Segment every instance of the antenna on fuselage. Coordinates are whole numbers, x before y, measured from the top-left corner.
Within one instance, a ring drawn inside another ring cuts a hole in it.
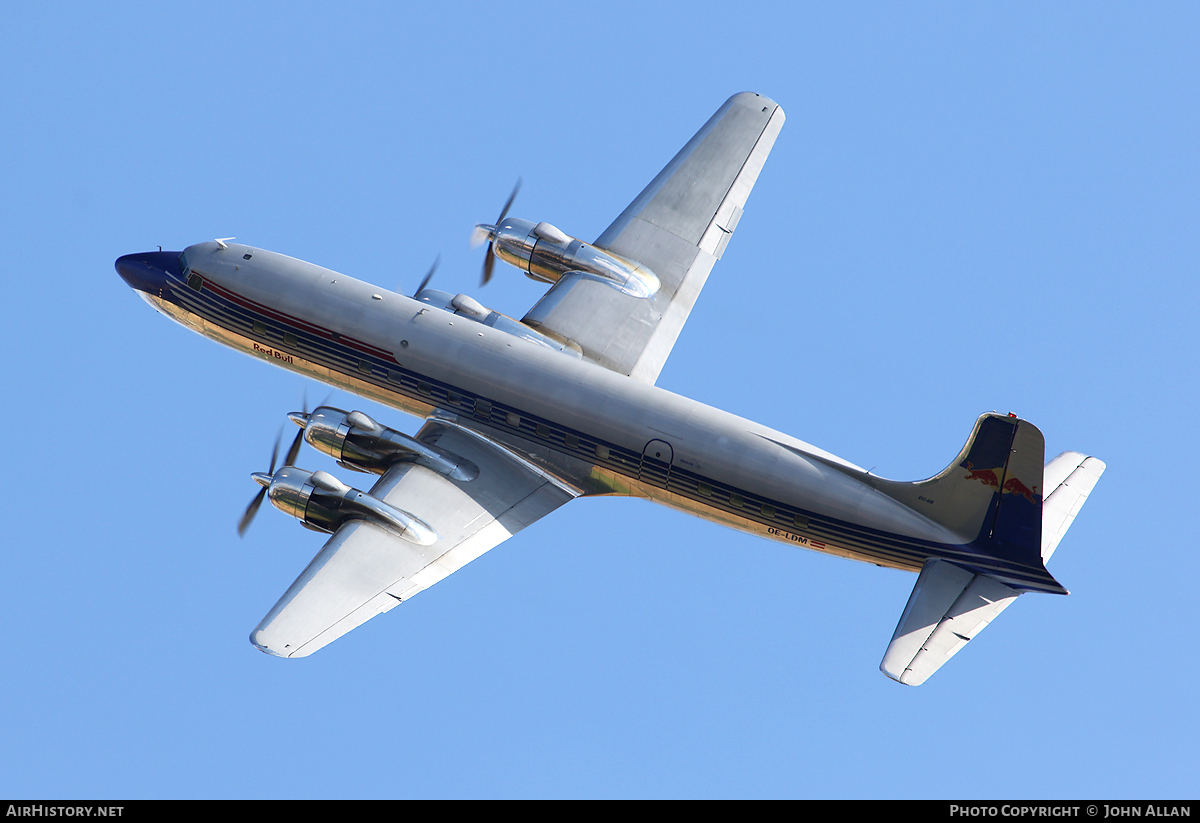
[[[220,249],[224,250],[228,248],[226,241],[237,239],[234,237],[228,237],[224,238],[218,238],[214,240],[218,245]]]

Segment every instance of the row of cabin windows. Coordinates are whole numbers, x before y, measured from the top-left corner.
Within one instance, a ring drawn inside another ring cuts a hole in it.
[[[491,415],[492,405],[489,401],[477,399],[474,404],[474,414],[481,419],[488,419]],[[432,383],[420,380],[415,383],[418,393],[430,397],[434,395]],[[260,320],[253,322],[253,333],[265,338],[271,335],[271,330]],[[578,436],[570,433],[564,433],[564,444],[570,449],[577,449],[581,446]],[[389,381],[401,385],[406,382],[403,374],[390,369],[386,374]],[[286,330],[283,334],[284,345],[297,347],[299,343],[298,336]],[[551,435],[550,427],[539,422],[535,427],[536,434],[541,438],[550,439]],[[446,402],[452,405],[460,405],[463,399],[459,393],[452,391],[446,391]],[[506,421],[511,427],[519,429],[521,424],[521,416],[511,412],[506,414]],[[594,452],[599,459],[610,459],[610,451],[608,447],[597,444]],[[369,375],[373,373],[372,365],[367,360],[359,360],[357,366],[361,373]],[[340,335],[332,333],[333,339],[338,339]]]
[[[269,329],[265,323],[255,320],[252,325],[253,333],[265,338],[272,336],[276,333]],[[284,330],[282,336],[284,345],[295,348],[299,348],[299,337],[293,332]],[[363,370],[363,365],[366,361],[360,361],[358,369]],[[365,370],[369,373],[369,367]]]
[[[254,334],[267,339],[275,334],[266,324],[257,320],[252,322],[252,329]],[[282,335],[283,343],[287,347],[299,348],[299,336],[293,332],[285,330]],[[357,370],[363,374],[370,375],[374,372],[370,361],[360,359],[357,364]],[[337,341],[342,336],[336,332],[330,332],[331,340]],[[396,382],[400,382],[397,375]]]
[[[490,419],[493,404],[488,401],[477,399],[474,404],[474,415],[482,419]],[[421,395],[433,397],[433,387],[428,381],[417,381],[416,388]],[[573,450],[579,448],[580,442],[577,435],[564,433],[564,445]],[[740,509],[745,508],[745,499],[740,495],[732,492],[729,497],[729,506]],[[760,507],[760,514],[767,519],[775,519],[777,513],[774,506],[764,503]],[[507,412],[505,421],[510,427],[520,429],[521,416],[513,412]],[[551,435],[549,426],[538,422],[535,427],[537,436],[549,440]],[[595,454],[598,458],[606,460],[612,456],[608,447],[599,444],[595,445]],[[698,485],[698,493],[705,497],[712,497],[713,485],[701,481]],[[453,391],[446,391],[446,402],[456,406],[462,402],[461,395]],[[800,528],[807,528],[809,524],[808,518],[801,514],[793,516],[793,525]],[[266,325],[260,321],[253,321],[254,333],[265,336],[269,333]],[[297,346],[298,336],[290,332],[284,332],[284,345]],[[372,366],[367,360],[359,360],[357,369],[364,374],[372,374]],[[399,384],[404,381],[401,373],[389,370],[388,380]]]
[[[180,259],[184,269],[188,287],[198,292],[202,291],[204,284],[204,279],[201,275],[193,271],[188,271],[186,260],[181,253]],[[268,337],[274,333],[261,321],[252,322],[253,333],[262,337]],[[283,341],[286,346],[299,347],[299,339],[295,333],[284,330],[283,335]],[[368,362],[360,360],[358,366],[359,370],[369,374],[371,370]],[[339,340],[341,336],[338,332],[330,332],[331,339],[335,341]],[[252,255],[246,254],[243,259],[250,259]]]
[[[776,519],[777,511],[773,505],[763,502],[760,506],[760,514],[767,519]],[[745,508],[746,502],[742,495],[735,493],[729,493],[729,506],[740,509]],[[797,513],[792,517],[792,524],[799,528],[807,529],[809,525],[809,520],[805,515]],[[714,490],[712,485],[706,482],[699,482],[697,489],[698,493],[705,497],[712,497]]]

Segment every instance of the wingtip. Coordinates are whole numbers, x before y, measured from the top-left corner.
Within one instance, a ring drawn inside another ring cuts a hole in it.
[[[749,91],[745,91],[735,94],[730,97],[728,102],[732,104],[739,104],[751,107],[768,108],[779,109],[781,115],[783,113],[781,108],[777,102],[768,96],[755,92]]]
[[[271,656],[282,658],[286,658],[290,656],[275,649],[271,648],[263,630],[257,628],[249,637],[250,643],[256,648],[262,652]]]

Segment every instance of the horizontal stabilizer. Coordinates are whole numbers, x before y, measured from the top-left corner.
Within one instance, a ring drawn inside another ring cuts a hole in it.
[[[909,685],[920,685],[1015,600],[1019,593],[987,575],[975,574],[946,561],[931,558],[925,563],[880,666],[882,672],[896,681]]]
[[[1077,452],[1065,452],[1048,463],[1044,471],[1044,484],[1047,494],[1043,501],[1042,540],[1041,552],[1043,563],[1048,561],[1106,468],[1106,464],[1097,458],[1089,457]]]
[[[908,685],[920,685],[1015,600],[1021,592],[988,575],[970,571],[945,560],[930,558],[924,565],[881,664],[881,671],[893,679]],[[1044,466],[1041,533],[1041,560],[1047,562],[1107,466],[1102,461],[1076,452],[1065,452]]]

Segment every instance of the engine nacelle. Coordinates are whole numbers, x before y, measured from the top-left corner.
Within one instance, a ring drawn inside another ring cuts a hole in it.
[[[292,466],[285,466],[272,475],[254,474],[254,480],[267,487],[267,496],[275,507],[301,521],[307,528],[326,533],[332,533],[349,521],[357,520],[370,522],[395,534],[404,540],[423,546],[431,545],[439,538],[430,526],[414,516],[368,494],[345,484],[328,473],[321,471],[312,472]]]
[[[600,280],[624,293],[640,298],[652,297],[659,290],[660,281],[654,273],[637,262],[623,258],[567,235],[553,225],[506,217],[498,226],[479,226],[492,240],[495,255],[525,272],[530,278],[543,282],[554,283],[569,273]]]
[[[398,462],[414,462],[451,479],[465,482],[478,478],[479,468],[469,461],[444,450],[423,443],[410,436],[380,424],[361,411],[346,412],[340,409],[324,406],[309,414],[295,413],[288,416],[296,423],[304,427],[304,439],[317,450],[334,458],[341,465],[352,470],[381,474]]]
[[[418,301],[438,308],[544,347],[561,352],[577,359],[582,358],[582,353],[578,345],[570,341],[560,341],[542,333],[521,322],[483,306],[473,298],[465,294],[452,295],[446,292],[426,287],[415,296]]]

